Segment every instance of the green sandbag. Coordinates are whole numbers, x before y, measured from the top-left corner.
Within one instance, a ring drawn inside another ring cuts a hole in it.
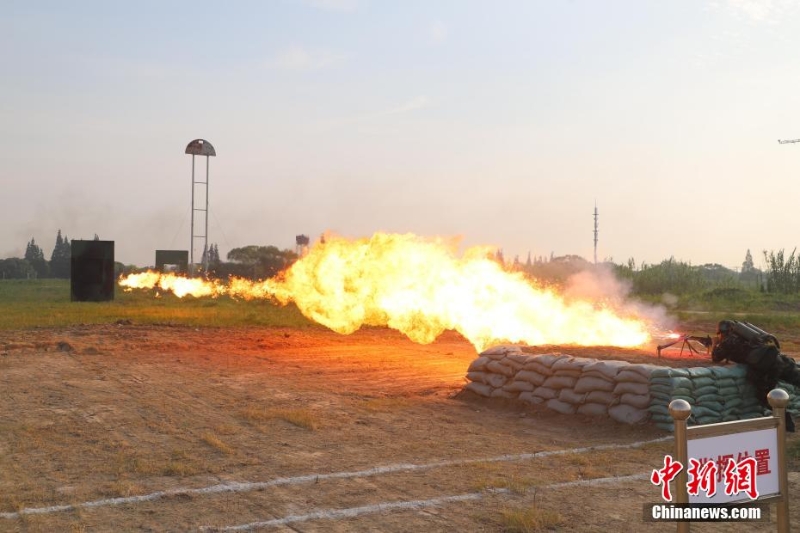
[[[710,394],[714,394],[719,395],[718,391],[720,390],[714,385],[708,385],[710,386],[705,386],[697,388],[693,391],[694,396],[698,398],[702,396]]]
[[[704,367],[695,367],[686,369],[689,376],[693,378],[706,377],[711,377],[713,374],[710,368]]]
[[[722,412],[724,405],[720,400],[716,397],[714,398],[703,401],[699,398],[697,399],[696,404],[698,407],[702,407],[710,409],[718,413]],[[709,396],[705,396],[705,398],[709,398]]]
[[[711,377],[699,377],[692,380],[695,389],[701,388],[709,386],[717,387],[716,381]]]

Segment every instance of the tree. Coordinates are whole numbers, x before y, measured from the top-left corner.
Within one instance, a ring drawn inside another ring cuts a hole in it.
[[[37,277],[37,272],[28,260],[17,258],[10,258],[6,259],[0,259],[0,279],[28,279]]]
[[[291,265],[297,258],[297,254],[290,250],[281,250],[274,246],[260,246],[250,245],[244,247],[232,249],[227,255],[228,260],[239,264],[243,266],[245,275],[258,279],[262,279],[271,277]],[[231,273],[236,273],[234,268]]]
[[[50,270],[53,277],[58,278],[66,279],[70,278],[71,248],[69,239],[65,236],[62,239],[61,231],[59,228],[57,235],[56,242],[50,260]]]
[[[35,239],[33,237],[27,245],[24,260],[28,262],[28,266],[34,270],[32,277],[28,272],[24,277],[45,278],[49,276],[49,266],[40,247],[35,243]]]

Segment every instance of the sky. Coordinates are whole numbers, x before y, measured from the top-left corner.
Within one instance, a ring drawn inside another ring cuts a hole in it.
[[[217,244],[222,258],[233,248],[254,244],[293,249],[298,233],[316,239],[327,231],[355,239],[380,231],[461,238],[464,246],[485,245],[501,248],[506,258],[574,254],[593,259],[595,204],[598,211],[598,260],[655,264],[671,257],[694,264],[718,263],[738,270],[749,248],[758,267],[766,250],[791,250],[800,244],[796,208],[800,194],[800,145],[777,142],[800,137],[800,2],[777,0],[518,0],[446,0],[94,1],[0,1],[0,257],[21,257],[33,237],[49,259],[59,228],[68,238],[114,240],[116,261],[139,266],[153,265],[155,249],[189,249],[193,158],[183,152],[190,141],[200,138],[212,143],[218,156],[209,159],[208,242]],[[205,181],[205,157],[198,157],[194,178]],[[196,225],[202,229],[203,212],[197,212]],[[196,208],[204,207],[201,185]]]

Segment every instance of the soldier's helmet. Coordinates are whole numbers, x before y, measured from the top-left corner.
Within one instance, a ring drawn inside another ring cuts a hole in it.
[[[733,321],[727,320],[723,320],[718,323],[717,335],[724,337],[731,333],[733,330],[733,325],[734,327]]]

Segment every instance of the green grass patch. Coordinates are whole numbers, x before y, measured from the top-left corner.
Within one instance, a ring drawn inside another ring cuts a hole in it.
[[[282,327],[309,327],[313,323],[302,315],[295,305],[282,306],[268,300],[236,300],[226,296],[215,298],[195,298],[190,296],[180,299],[171,294],[156,295],[154,291],[136,290],[128,293],[117,287],[114,300],[109,302],[71,302],[70,297],[70,285],[68,280],[45,279],[41,280],[0,280],[0,329],[22,329],[34,327],[60,327],[81,324],[101,324],[127,320],[139,324],[170,324],[196,326],[259,326]]]

